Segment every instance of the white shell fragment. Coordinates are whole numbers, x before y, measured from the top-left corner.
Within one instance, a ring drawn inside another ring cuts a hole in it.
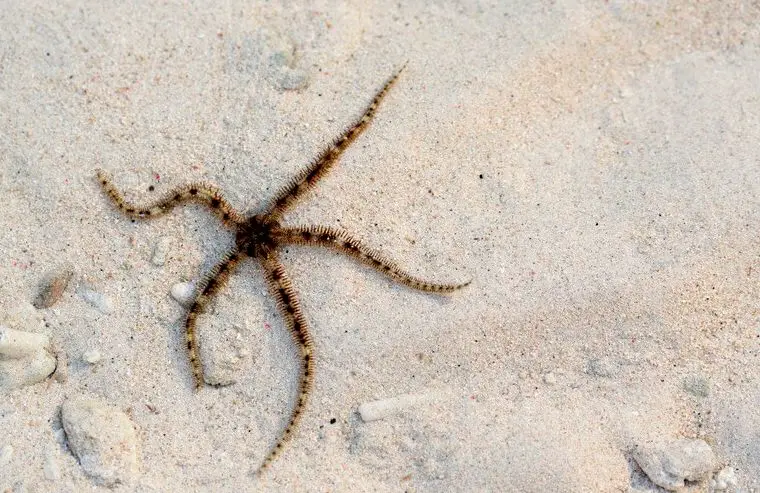
[[[364,422],[369,422],[386,418],[397,414],[405,410],[419,405],[432,399],[434,395],[433,393],[428,393],[424,394],[407,394],[396,397],[378,400],[361,404],[358,408],[358,412]]]
[[[0,326],[0,390],[9,390],[35,384],[44,380],[53,373],[56,367],[56,360],[48,349],[50,339],[45,335],[16,330]]]
[[[195,285],[191,282],[183,282],[181,283],[177,283],[172,286],[170,293],[173,299],[182,305],[187,307],[191,305],[194,298]]]
[[[684,487],[686,481],[699,481],[707,478],[717,467],[717,460],[711,448],[703,439],[680,439],[669,443],[640,445],[635,447],[632,456],[652,482],[661,487],[671,491],[675,491]]]
[[[61,412],[62,423],[70,448],[79,461],[85,473],[98,483],[107,486],[131,482],[138,472],[137,443],[135,429],[127,415],[118,409],[94,399],[80,398],[68,400],[63,404]]]

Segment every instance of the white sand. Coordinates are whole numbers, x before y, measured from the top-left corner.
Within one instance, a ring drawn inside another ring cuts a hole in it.
[[[0,447],[13,451],[0,465],[0,492],[97,491],[65,446],[58,413],[66,397],[93,395],[127,412],[138,428],[142,472],[128,491],[451,491],[590,492],[654,491],[631,461],[631,446],[655,438],[703,437],[739,480],[738,492],[760,490],[760,87],[760,8],[751,2],[569,2],[498,2],[440,6],[320,2],[298,7],[228,1],[212,8],[177,2],[90,5],[74,2],[4,2],[0,11],[0,277],[0,316],[34,300],[44,275],[69,262],[76,272],[72,284],[55,307],[44,310],[45,332],[70,359],[68,380],[18,389],[0,398]],[[182,333],[184,309],[167,294],[174,283],[195,279],[233,240],[209,214],[191,205],[157,220],[132,223],[109,204],[93,179],[96,166],[106,168],[131,198],[147,198],[187,180],[213,180],[239,207],[254,211],[356,116],[388,75],[407,59],[410,63],[370,126],[315,193],[287,218],[290,224],[315,222],[348,228],[420,275],[447,282],[473,278],[473,285],[444,299],[403,288],[347,258],[316,249],[294,248],[283,255],[300,295],[318,350],[316,385],[299,430],[262,480],[251,475],[282,429],[295,395],[297,364],[294,349],[254,262],[242,267],[199,328],[205,348],[242,354],[235,385],[194,393]],[[356,412],[360,403],[428,392],[437,396],[382,420],[364,423]],[[77,286],[105,295],[113,308],[104,314],[77,294]],[[164,266],[150,262],[156,241],[171,242]],[[93,366],[80,359],[87,350],[99,350],[103,359]]]

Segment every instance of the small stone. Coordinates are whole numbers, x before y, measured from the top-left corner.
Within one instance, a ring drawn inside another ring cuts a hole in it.
[[[182,305],[187,307],[191,305],[194,298],[195,291],[195,287],[194,283],[190,282],[183,282],[181,283],[177,283],[172,286],[170,293],[173,299]]]
[[[79,287],[78,293],[81,298],[99,311],[104,314],[108,314],[112,312],[113,308],[111,300],[105,295],[87,287]]]
[[[102,356],[99,350],[95,349],[91,349],[84,352],[82,356],[82,360],[87,363],[93,365],[97,363],[101,360]]]
[[[126,414],[114,407],[94,399],[79,398],[67,400],[62,406],[61,419],[70,449],[77,458],[85,473],[94,479],[96,483],[108,486],[131,482],[138,473],[137,441],[134,427]]]
[[[730,467],[725,467],[718,472],[715,476],[712,482],[712,486],[715,491],[723,491],[738,486],[738,480],[735,473],[734,469]]]
[[[704,479],[717,468],[717,460],[711,448],[703,439],[680,439],[669,443],[659,444],[637,445],[633,452],[633,458],[653,483],[668,490],[674,491],[684,487],[686,481],[699,481]]]
[[[151,263],[156,266],[162,266],[165,264],[168,253],[171,248],[171,242],[170,238],[166,237],[161,237],[154,243],[153,251],[151,257]]]
[[[62,296],[73,275],[73,269],[69,266],[65,266],[46,275],[41,284],[39,293],[33,302],[35,308],[40,309],[49,308],[58,302]]]
[[[0,447],[0,467],[10,463],[14,450],[13,446],[9,444]]]

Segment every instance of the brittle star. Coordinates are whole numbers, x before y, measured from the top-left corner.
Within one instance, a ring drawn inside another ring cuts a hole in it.
[[[186,342],[196,390],[204,385],[203,368],[200,359],[196,323],[211,298],[225,285],[236,266],[246,256],[260,260],[272,295],[299,350],[302,362],[298,396],[287,425],[257,470],[260,475],[280,453],[284,445],[292,436],[299,421],[312,386],[314,375],[314,345],[295,290],[280,260],[278,248],[287,245],[313,245],[331,248],[351,256],[398,282],[418,290],[440,293],[452,292],[469,284],[437,284],[416,277],[404,271],[393,261],[381,253],[367,246],[347,231],[325,226],[312,225],[289,227],[280,224],[282,216],[333,167],[341,155],[369,124],[380,102],[403,70],[403,65],[379,90],[361,117],[328,146],[312,163],[295,176],[275,197],[262,214],[244,215],[235,210],[225,198],[219,188],[209,183],[192,183],[175,188],[153,203],[140,206],[126,200],[105,171],[98,169],[97,176],[104,190],[119,209],[132,218],[145,218],[158,216],[185,202],[198,202],[210,208],[235,234],[235,244],[222,258],[196,285],[193,302],[186,317]]]

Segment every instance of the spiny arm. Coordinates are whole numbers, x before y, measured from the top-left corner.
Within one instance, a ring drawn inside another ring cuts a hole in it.
[[[281,452],[284,445],[292,436],[300,420],[308,396],[313,385],[314,371],[314,346],[294,288],[276,252],[272,249],[261,261],[270,289],[278,308],[285,320],[285,324],[297,345],[302,362],[298,394],[297,400],[287,424],[275,445],[269,452],[256,473],[261,475]]]
[[[196,202],[208,206],[226,225],[231,226],[243,222],[244,218],[230,205],[216,186],[206,183],[192,183],[179,186],[167,192],[160,198],[146,205],[138,205],[126,200],[123,195],[115,186],[110,175],[102,169],[96,169],[97,177],[103,189],[117,207],[124,213],[133,218],[144,218],[157,216],[168,212],[176,206],[186,202]]]
[[[401,283],[412,288],[424,291],[443,293],[455,291],[468,285],[470,281],[459,284],[442,284],[432,283],[414,276],[404,271],[393,261],[380,252],[365,245],[348,232],[343,230],[322,226],[305,226],[292,228],[281,228],[274,233],[277,244],[291,244],[314,245],[329,247],[352,256],[367,265]]]
[[[204,312],[209,301],[228,281],[230,276],[244,255],[233,249],[224,255],[222,259],[199,281],[195,291],[195,297],[188,313],[185,326],[186,330],[186,341],[196,390],[200,389],[204,384],[203,370],[199,352],[199,347],[196,329],[197,318]]]
[[[393,74],[376,94],[361,117],[352,125],[345,130],[343,134],[336,139],[307,167],[302,171],[281,190],[265,212],[274,219],[278,219],[324,176],[328,173],[344,151],[366,128],[372,119],[379,104],[405,67],[406,63]]]

